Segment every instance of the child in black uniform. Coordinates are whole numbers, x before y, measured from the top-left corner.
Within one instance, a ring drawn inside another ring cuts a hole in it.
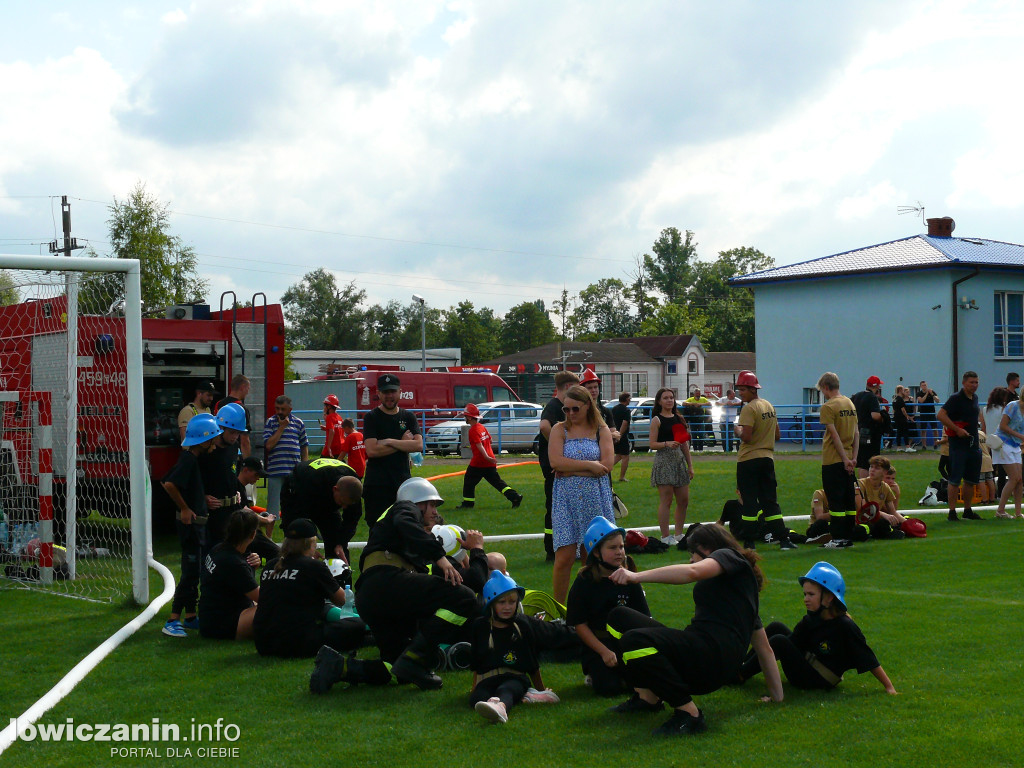
[[[494,571],[483,589],[487,615],[476,619],[471,626],[473,689],[469,697],[469,704],[487,720],[497,723],[507,722],[509,708],[523,700],[533,703],[558,703],[558,696],[544,687],[539,667],[539,650],[532,620],[519,613],[519,604],[525,592],[512,578],[498,571]]]
[[[642,586],[638,584],[618,585],[609,580],[610,574],[622,567],[635,572],[636,566],[625,551],[625,531],[602,517],[594,517],[584,536],[584,547],[588,553],[586,563],[580,570],[569,592],[567,603],[566,624],[574,627],[579,638],[586,647],[583,654],[582,665],[584,675],[588,676],[595,693],[601,696],[615,696],[627,690],[618,639],[607,630],[608,613],[617,606],[626,606],[649,617],[650,612]]]
[[[227,520],[224,541],[218,544],[205,556],[201,573],[201,591],[198,606],[200,634],[206,638],[247,640],[253,637],[253,620],[259,595],[259,587],[254,576],[254,569],[261,561],[256,553],[246,553],[256,534],[260,520],[256,513],[248,509],[239,509],[231,513]]]
[[[871,671],[891,696],[898,693],[866,642],[861,630],[847,614],[844,580],[838,570],[828,562],[818,562],[798,581],[802,584],[807,615],[801,619],[792,632],[780,622],[772,622],[766,629],[770,644],[789,682],[800,689],[829,689],[839,684],[845,671],[854,667],[860,673]],[[757,659],[749,656],[741,672],[742,681],[759,672]]]

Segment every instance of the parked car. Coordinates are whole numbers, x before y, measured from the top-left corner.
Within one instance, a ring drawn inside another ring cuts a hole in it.
[[[497,401],[477,404],[481,414],[481,423],[485,425],[490,433],[494,451],[525,452],[536,449],[536,442],[539,435],[539,426],[543,405],[519,401]],[[465,419],[461,418],[443,422],[429,428],[425,436],[425,449],[440,455],[459,452],[462,429],[466,424]]]

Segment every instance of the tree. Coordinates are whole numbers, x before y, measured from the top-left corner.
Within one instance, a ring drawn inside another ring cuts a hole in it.
[[[543,345],[554,341],[556,337],[556,330],[545,308],[543,300],[539,299],[532,302],[524,302],[511,308],[502,319],[500,334],[500,353],[505,355]]]
[[[592,341],[604,338],[630,336],[636,328],[636,323],[631,313],[626,286],[618,278],[602,278],[596,283],[590,284],[580,292],[577,305],[571,316],[571,322],[575,332],[574,338]]]
[[[643,256],[634,256],[634,268],[629,275],[631,281],[627,288],[627,295],[636,308],[636,322],[638,326],[643,324],[653,313],[659,304],[657,298],[653,293],[654,285],[647,268]]]
[[[354,280],[339,290],[333,274],[322,267],[306,274],[300,282],[287,288],[281,298],[290,338],[298,349],[358,349],[363,347],[366,336],[365,314],[361,306],[366,297],[365,291],[357,289]]]
[[[569,339],[573,338],[570,326],[570,319],[575,303],[571,298],[567,289],[563,288],[560,299],[556,301],[552,311],[560,318],[560,323],[561,327],[560,336],[563,339]]]
[[[721,252],[714,262],[697,262],[693,267],[692,301],[708,319],[708,330],[701,338],[707,349],[718,351],[754,351],[755,336],[753,295],[745,288],[729,286],[729,278],[774,267],[774,260],[758,250],[750,247],[740,247]]]
[[[669,302],[677,301],[684,296],[691,281],[691,261],[697,258],[696,244],[693,240],[694,233],[687,229],[684,237],[676,227],[663,229],[652,246],[655,256],[644,255],[643,264],[655,288],[663,294]]]
[[[6,271],[0,271],[0,306],[5,306],[19,303],[20,296],[14,280]]]
[[[709,321],[703,311],[686,304],[676,303],[671,303],[660,306],[653,315],[641,324],[639,336],[652,336],[690,334],[697,335],[703,342],[709,330]]]
[[[491,309],[486,308],[476,311],[471,301],[462,301],[458,305],[451,307],[443,313],[443,341],[441,346],[461,347],[463,363],[469,365],[479,363],[497,356],[499,348],[500,322]]]

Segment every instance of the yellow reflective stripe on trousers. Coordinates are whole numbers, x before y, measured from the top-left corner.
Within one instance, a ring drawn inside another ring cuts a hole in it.
[[[547,528],[543,530],[546,535],[553,535],[553,529]]]
[[[776,520],[782,520],[784,516],[780,513],[781,514],[771,516],[767,516],[764,518],[766,523],[767,522],[768,522]]]
[[[624,653],[622,658],[625,663],[641,658],[654,655],[658,653],[657,649],[652,647],[642,648]]]
[[[618,640],[622,638],[622,633],[619,632],[609,624],[607,624],[606,629],[611,636]]]
[[[380,516],[377,520],[376,522],[381,522],[391,509],[390,505]]]
[[[464,617],[462,617],[452,612],[442,608],[435,611],[435,616],[456,626],[461,626],[468,620]]]

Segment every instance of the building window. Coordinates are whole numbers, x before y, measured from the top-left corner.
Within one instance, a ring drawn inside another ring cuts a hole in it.
[[[994,355],[998,358],[1024,358],[1024,293],[1016,292],[994,292]]]
[[[802,404],[812,406],[811,411],[812,413],[817,411],[821,403],[821,392],[816,388],[810,388],[804,387]]]
[[[667,371],[669,375],[673,375],[677,374],[677,362],[668,362],[667,367]]]
[[[698,363],[696,357],[691,357],[688,361],[688,372],[691,374],[698,374]]]

